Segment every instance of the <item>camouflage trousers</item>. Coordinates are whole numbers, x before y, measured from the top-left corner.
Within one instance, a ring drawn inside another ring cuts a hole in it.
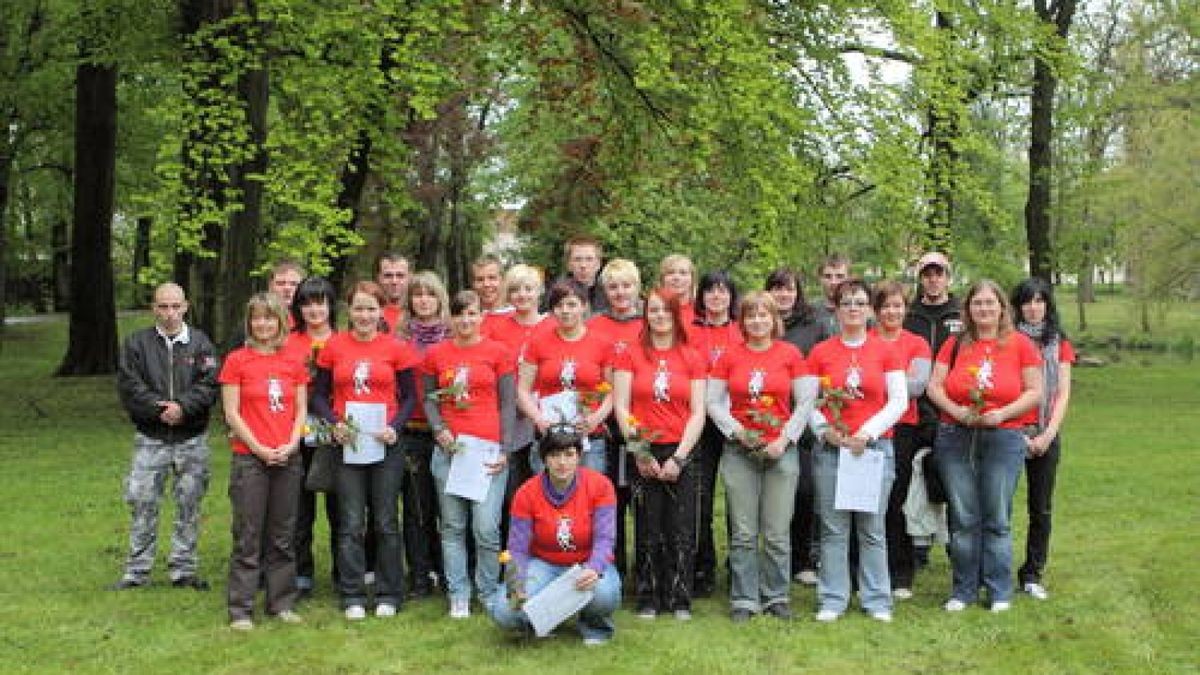
[[[125,499],[131,509],[130,549],[124,572],[125,579],[144,581],[149,577],[156,556],[159,509],[168,479],[174,475],[173,492],[176,510],[168,564],[169,575],[172,580],[196,575],[198,563],[197,547],[200,521],[200,507],[210,480],[210,451],[205,433],[175,443],[157,440],[139,433],[135,435],[132,468],[125,482]]]

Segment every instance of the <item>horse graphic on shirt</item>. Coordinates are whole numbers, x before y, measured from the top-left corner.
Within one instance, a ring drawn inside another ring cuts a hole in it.
[[[561,361],[559,378],[561,386],[564,391],[574,390],[576,382],[576,362],[574,358],[568,357]]]
[[[653,382],[653,396],[655,402],[670,402],[670,372],[667,366],[667,361],[660,358]]]
[[[860,399],[865,397],[861,389],[862,385],[862,370],[859,365],[853,364],[847,368],[844,386],[847,392],[851,397]]]
[[[993,361],[989,358],[985,358],[981,362],[976,375],[976,383],[979,390],[988,390],[994,388],[993,376],[994,368]]]
[[[469,399],[469,380],[470,366],[465,364],[461,364],[455,367],[455,372],[452,384],[457,391],[456,400],[464,401]]]
[[[282,383],[276,376],[269,376],[267,383],[268,403],[269,411],[274,412],[284,412],[284,395]]]
[[[354,393],[357,395],[372,394],[369,384],[371,365],[369,360],[361,360],[356,362],[352,376]]]
[[[750,399],[756,401],[762,396],[765,383],[765,370],[759,368],[755,368],[750,371],[750,375],[748,385],[748,395]]]
[[[561,515],[557,523],[556,534],[556,539],[561,551],[575,551],[577,547],[573,539],[573,535],[571,530],[572,520],[569,516]]]

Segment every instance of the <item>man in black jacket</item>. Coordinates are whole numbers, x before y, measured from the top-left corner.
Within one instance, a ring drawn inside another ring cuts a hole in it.
[[[125,498],[131,509],[130,549],[123,576],[112,588],[119,590],[148,585],[156,551],[159,506],[169,475],[174,474],[175,521],[168,564],[172,586],[206,591],[209,584],[197,575],[197,549],[201,502],[207,489],[210,473],[210,452],[206,440],[210,412],[219,392],[217,351],[207,335],[183,322],[188,306],[182,287],[169,282],[156,288],[152,307],[156,325],[130,334],[121,351],[117,382],[120,399],[136,428],[132,467],[125,485]]]

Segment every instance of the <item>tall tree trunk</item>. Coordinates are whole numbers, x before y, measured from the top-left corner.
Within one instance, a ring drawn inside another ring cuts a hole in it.
[[[75,173],[71,278],[71,304],[68,350],[56,373],[60,376],[90,375],[114,372],[117,358],[117,330],[111,250],[115,171],[117,116],[117,71],[116,66],[84,63],[76,68],[75,136]]]
[[[7,221],[6,217],[9,198],[9,186],[13,154],[13,150],[7,138],[0,138],[0,335],[4,334],[7,314],[7,255],[8,244]]]
[[[350,211],[350,219],[346,229],[353,231],[357,229],[363,193],[370,170],[370,158],[373,146],[370,130],[362,129],[350,154],[349,159],[341,177],[341,186],[337,199],[337,207]],[[350,255],[343,254],[334,259],[330,279],[335,288],[342,288],[353,263]]]
[[[51,255],[52,273],[52,307],[56,312],[69,311],[71,287],[71,274],[70,223],[57,210],[51,228],[51,241],[52,251]]]
[[[955,218],[955,203],[959,154],[956,143],[961,133],[958,116],[958,101],[931,101],[927,114],[927,135],[931,153],[926,170],[926,190],[928,205],[927,225],[923,245],[924,250],[951,250],[951,233]],[[935,15],[935,25],[940,31],[953,32],[954,22],[948,13],[939,11]]]
[[[1029,176],[1028,198],[1025,207],[1025,222],[1031,275],[1051,282],[1053,253],[1051,239],[1051,190],[1053,175],[1053,140],[1055,93],[1058,80],[1051,57],[1063,48],[1075,12],[1076,0],[1058,0],[1052,3],[1045,0],[1034,0],[1035,11],[1042,22],[1053,29],[1053,43],[1034,50],[1034,68],[1030,115]]]
[[[137,217],[131,273],[132,283],[130,301],[130,306],[136,308],[146,307],[151,301],[151,292],[147,285],[139,281],[142,271],[149,268],[150,264],[151,235],[153,219],[148,216]]]

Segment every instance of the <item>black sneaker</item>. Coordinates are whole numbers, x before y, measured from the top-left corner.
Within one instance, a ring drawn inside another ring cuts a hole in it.
[[[730,614],[731,621],[736,624],[745,623],[751,619],[753,615],[751,611],[743,608],[734,608]]]
[[[766,613],[778,619],[785,621],[791,621],[794,616],[788,604],[784,603],[775,603],[766,608]]]
[[[210,590],[210,584],[205,580],[196,576],[185,576],[172,580],[172,586],[176,588],[191,588],[198,591],[205,591]]]
[[[143,578],[137,578],[123,577],[123,578],[108,586],[108,590],[117,591],[133,589],[146,587],[150,585],[149,579]]]

